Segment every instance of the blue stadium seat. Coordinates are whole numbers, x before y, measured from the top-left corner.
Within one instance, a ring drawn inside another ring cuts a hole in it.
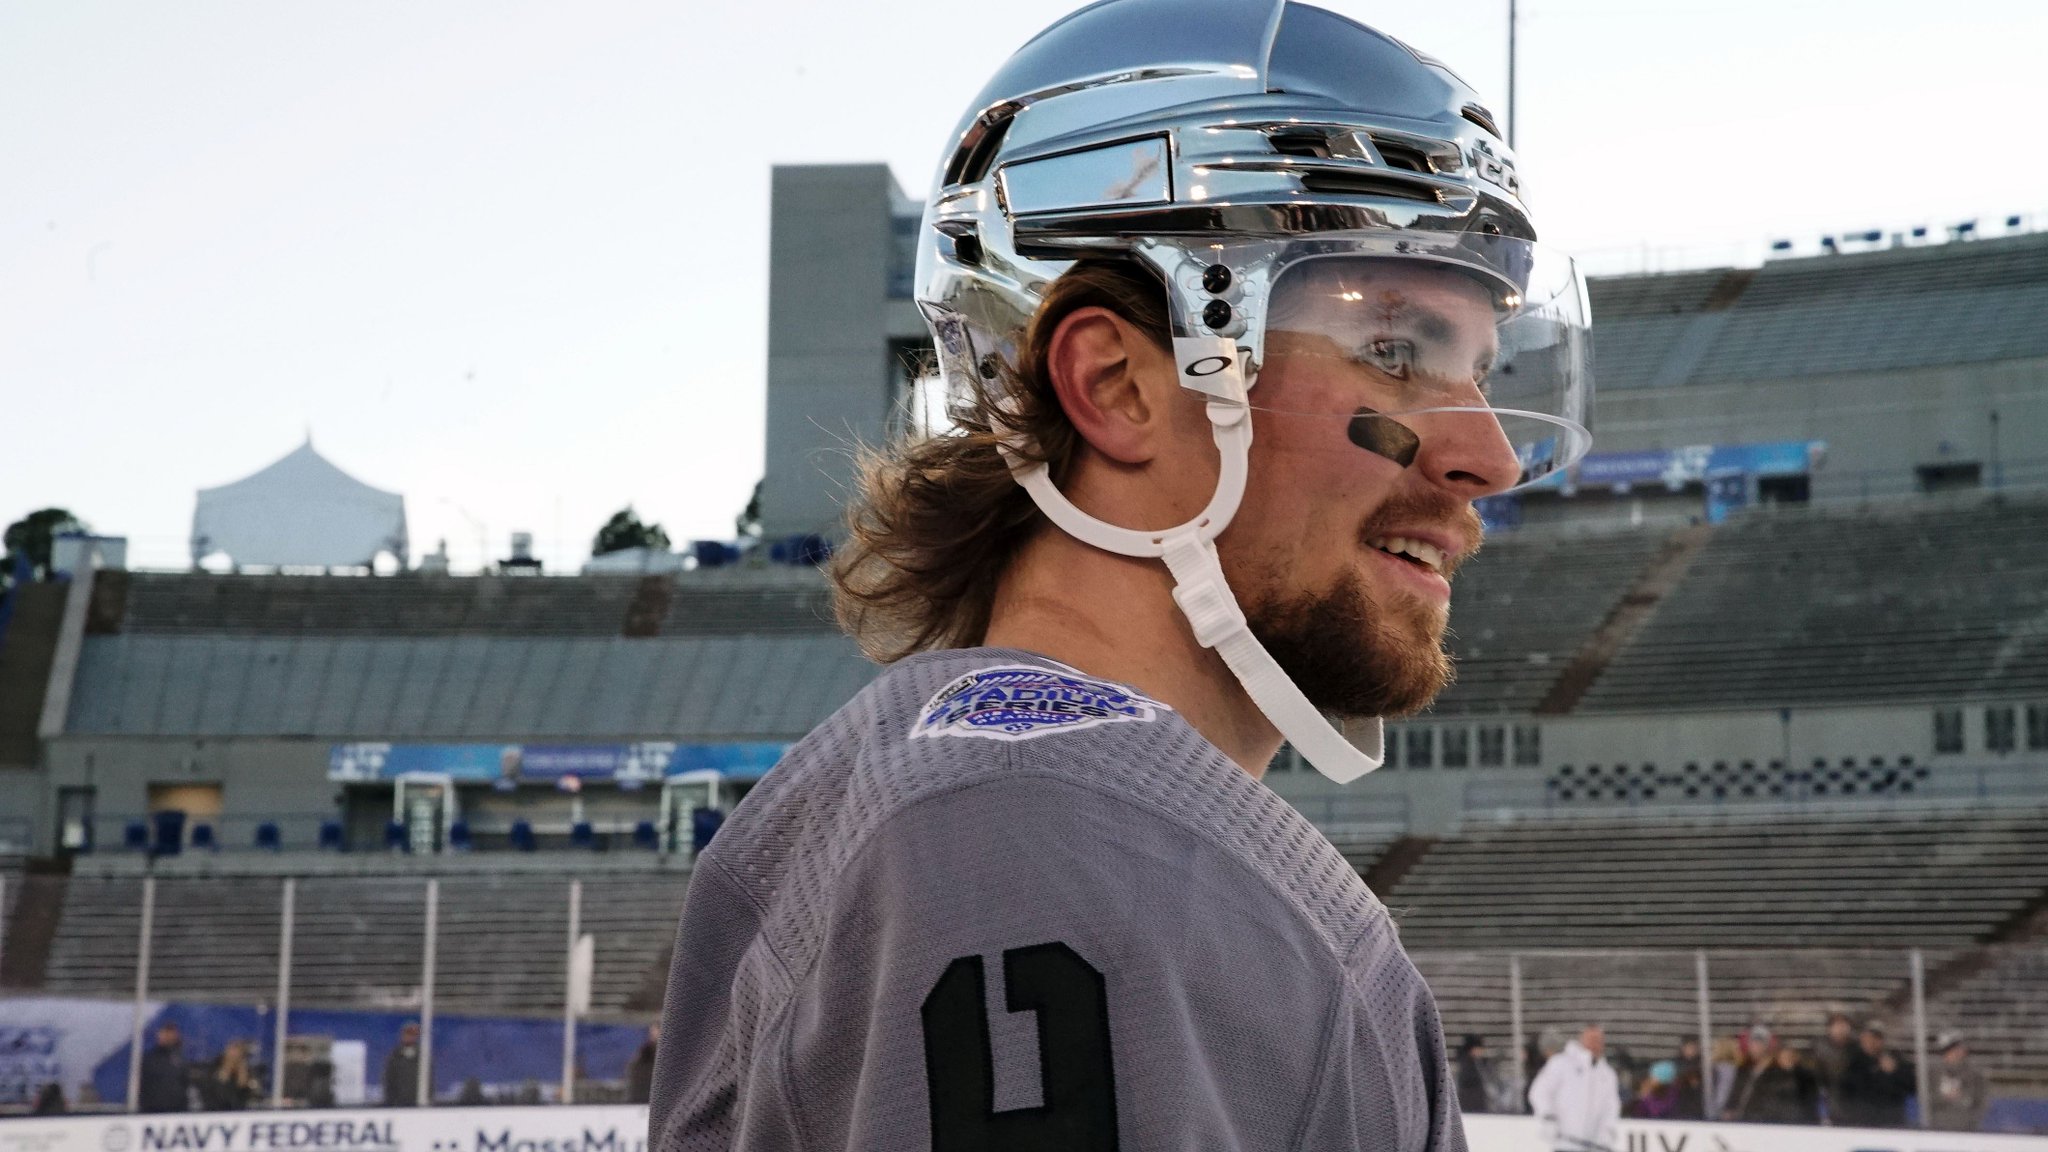
[[[397,820],[391,820],[386,823],[384,841],[386,849],[396,852],[409,852],[410,842],[405,824]]]
[[[643,820],[636,823],[633,832],[633,843],[635,847],[648,850],[657,850],[659,846],[659,839],[657,830],[653,821]]]
[[[449,832],[449,847],[455,851],[469,851],[474,847],[470,827],[466,820],[457,820],[452,823]]]
[[[710,843],[722,824],[723,814],[715,809],[704,807],[693,810],[691,818],[692,842],[693,851],[702,852]]]
[[[320,849],[340,852],[346,850],[346,843],[343,826],[338,819],[323,820],[320,828],[318,844]]]
[[[211,824],[199,823],[193,825],[190,830],[190,847],[196,851],[218,851],[219,847],[214,828]]]
[[[587,821],[577,821],[572,825],[570,838],[572,847],[587,849],[594,849],[598,846],[593,825]]]
[[[281,850],[281,834],[279,826],[274,822],[267,821],[257,824],[254,835],[254,848],[275,852]]]
[[[124,847],[130,850],[147,851],[149,847],[149,826],[144,820],[129,820],[124,827]]]
[[[536,837],[530,822],[524,818],[514,820],[510,827],[508,838],[512,847],[516,850],[524,852],[533,852],[537,846]]]
[[[153,813],[154,835],[152,847],[154,854],[161,856],[177,855],[182,851],[187,814],[183,810],[165,809]]]

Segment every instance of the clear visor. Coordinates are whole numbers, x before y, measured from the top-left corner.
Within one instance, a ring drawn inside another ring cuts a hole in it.
[[[1576,462],[1590,448],[1590,345],[1582,285],[1570,259],[1512,237],[1391,231],[1190,250],[1189,262],[1208,261],[1195,281],[1184,266],[1174,281],[1184,335],[1233,338],[1244,364],[1250,404],[1264,425],[1291,424],[1290,444],[1341,452],[1365,451],[1405,468],[1416,464],[1478,476],[1492,492],[1524,487]],[[1226,306],[1232,319],[1217,328]]]

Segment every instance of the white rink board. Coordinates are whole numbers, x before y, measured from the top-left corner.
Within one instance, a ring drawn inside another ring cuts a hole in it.
[[[647,1109],[641,1106],[370,1109],[94,1117],[0,1119],[0,1152],[646,1152]],[[1936,1133],[1918,1131],[1623,1121],[1618,1152],[2048,1152],[2048,1137]],[[1550,1152],[1531,1117],[1470,1116],[1465,1120],[1471,1152]]]
[[[2048,1137],[1874,1129],[1624,1120],[1620,1125],[1621,1140],[1613,1152],[2048,1152]],[[1552,1152],[1551,1146],[1543,1140],[1534,1117],[1466,1116],[1465,1124],[1471,1152]],[[0,1152],[14,1151],[0,1145]]]
[[[171,1115],[0,1119],[0,1152],[646,1152],[647,1107],[612,1105],[401,1109],[382,1108],[206,1113]]]

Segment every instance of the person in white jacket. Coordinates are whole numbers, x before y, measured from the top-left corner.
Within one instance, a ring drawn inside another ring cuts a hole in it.
[[[1604,1032],[1599,1024],[1588,1024],[1565,1048],[1547,1061],[1529,1088],[1528,1099],[1533,1113],[1538,1117],[1545,1141],[1557,1152],[1606,1152],[1619,1149],[1620,1088],[1616,1072],[1604,1059]]]

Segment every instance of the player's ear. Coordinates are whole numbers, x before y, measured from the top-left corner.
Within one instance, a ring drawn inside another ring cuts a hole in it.
[[[1167,392],[1176,385],[1170,357],[1127,320],[1105,307],[1093,306],[1077,309],[1060,320],[1049,342],[1046,363],[1050,383],[1071,425],[1096,451],[1122,464],[1142,464],[1158,454],[1168,430]]]

